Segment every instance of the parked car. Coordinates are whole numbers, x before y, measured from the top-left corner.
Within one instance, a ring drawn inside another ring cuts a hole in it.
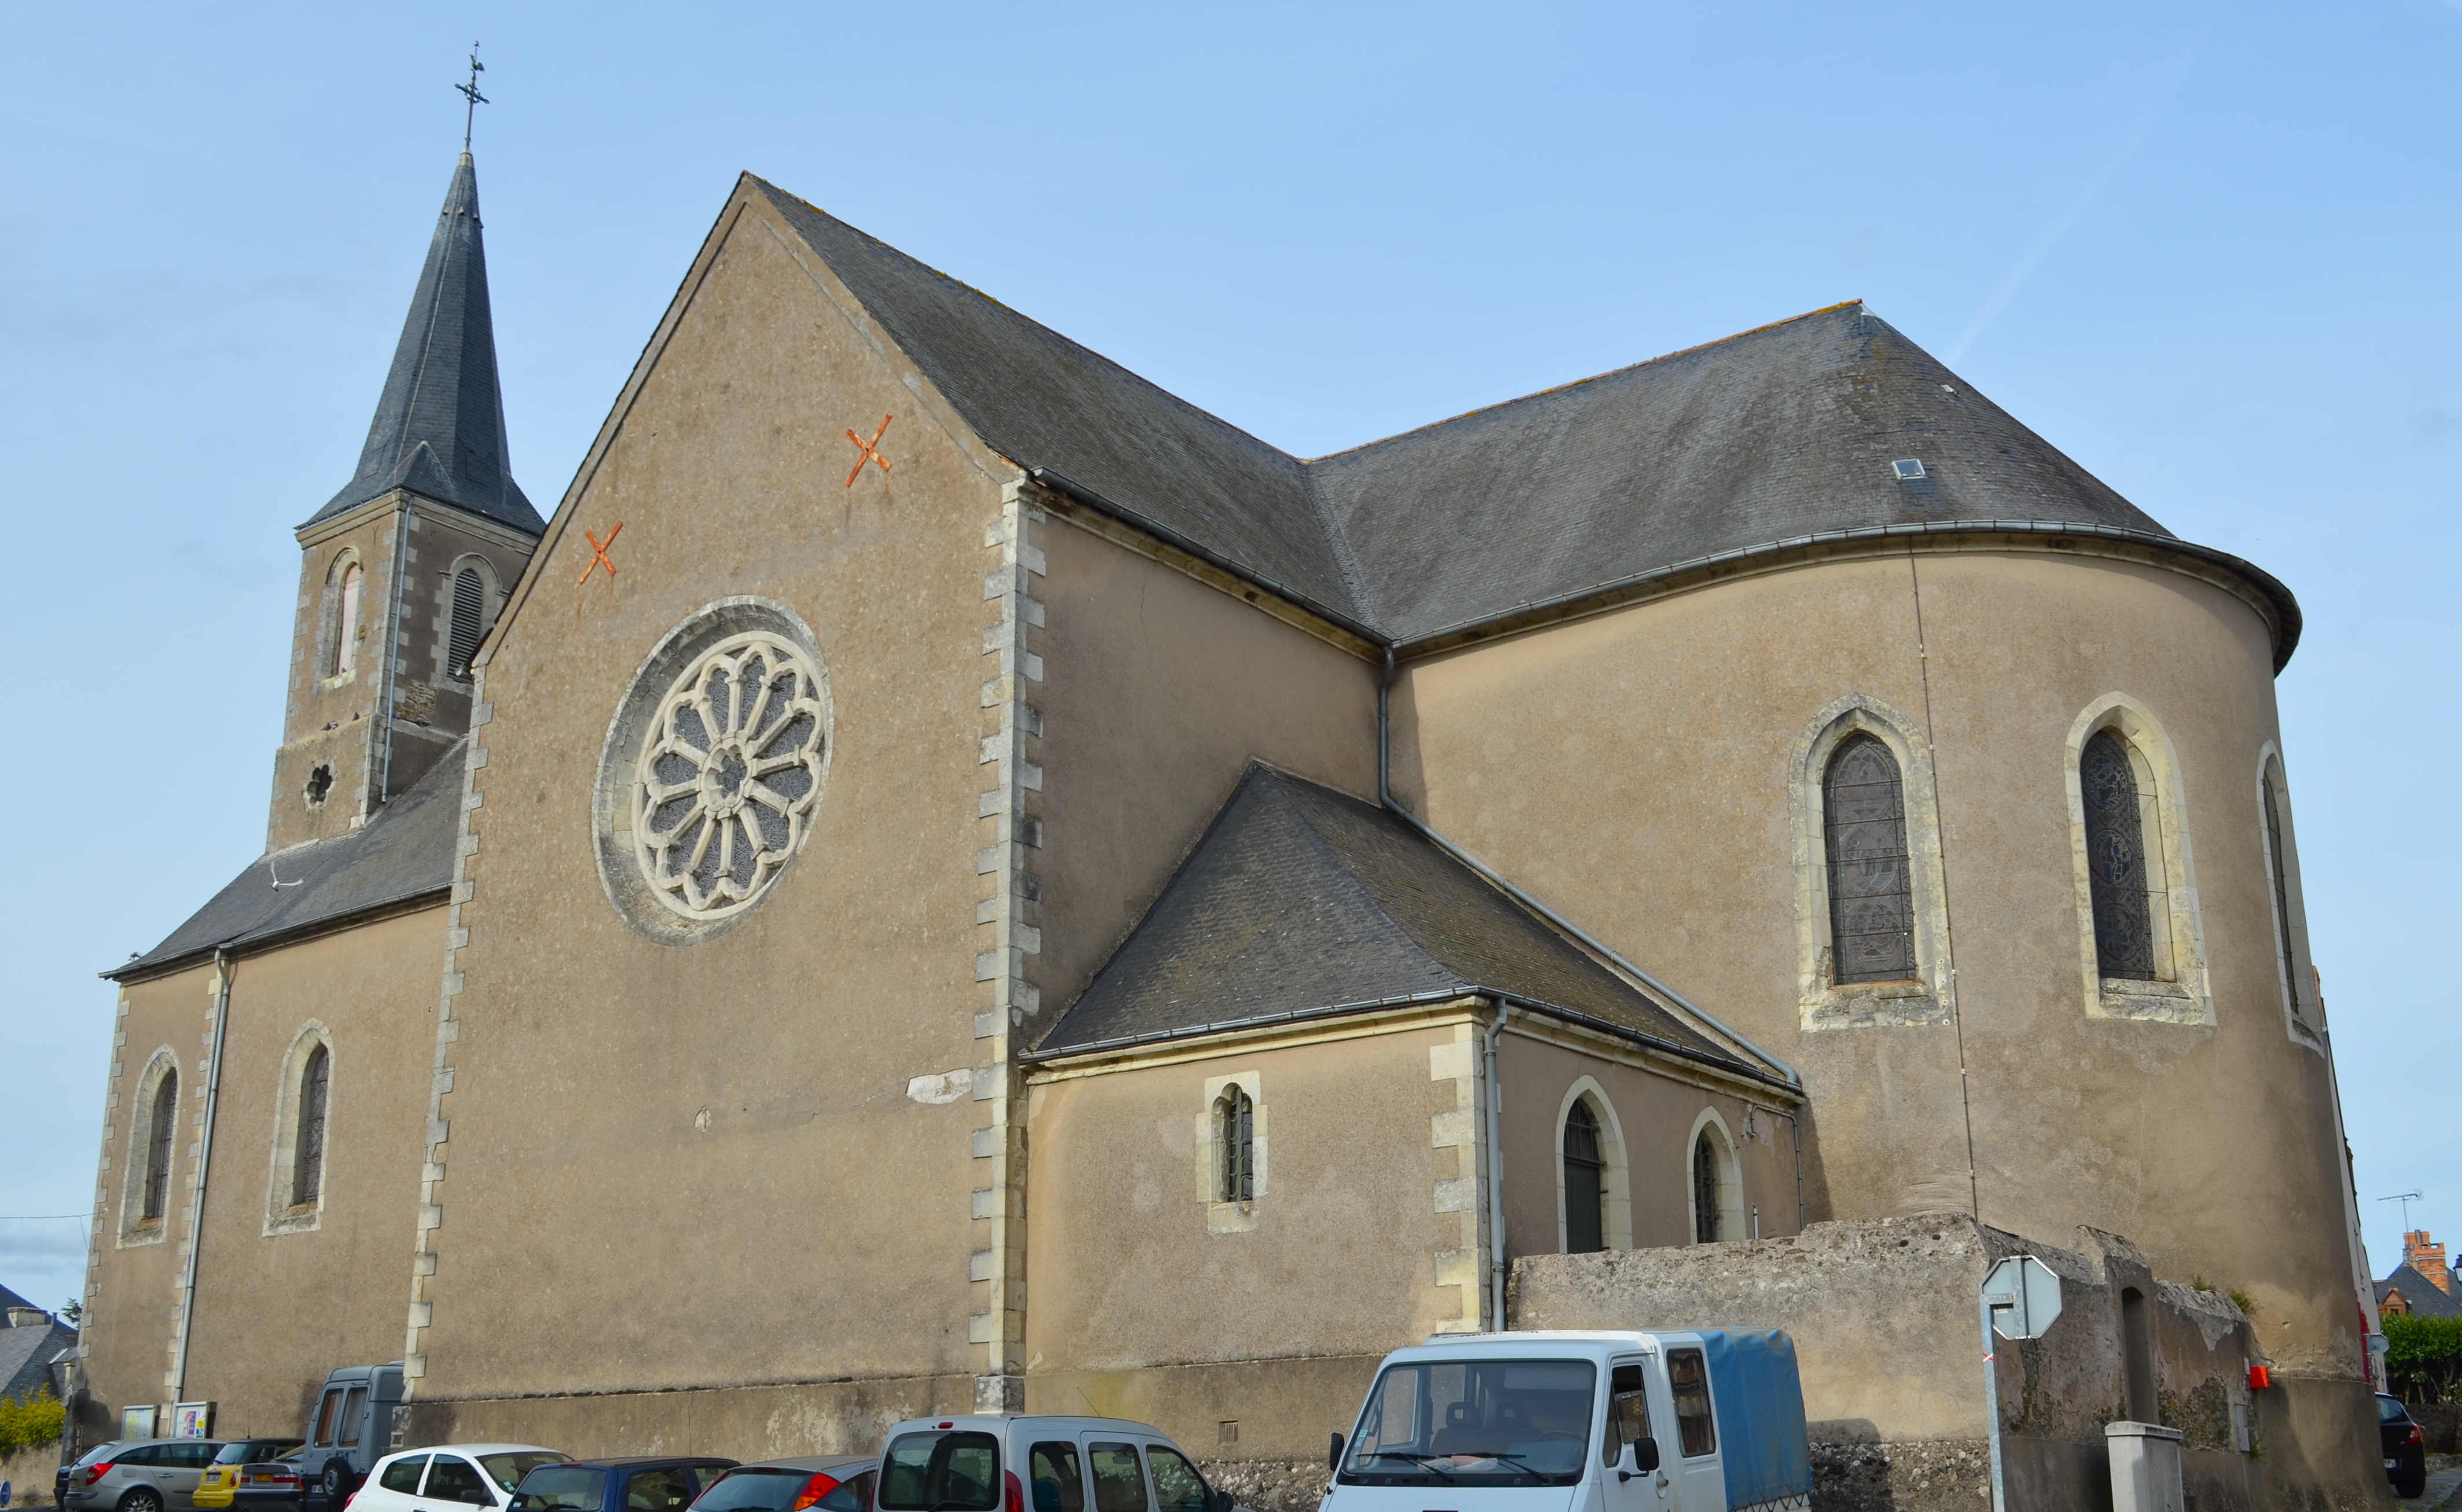
[[[738,1461],[722,1458],[636,1457],[632,1458],[567,1461],[534,1467],[522,1480],[510,1504],[514,1512],[681,1512]]]
[[[2424,1434],[2400,1398],[2380,1393],[2377,1397],[2385,1469],[2397,1495],[2408,1500],[2423,1496],[2427,1473]]]
[[[227,1441],[202,1478],[191,1501],[199,1509],[225,1509],[239,1504],[253,1506],[295,1503],[301,1496],[301,1465],[289,1456],[305,1446],[300,1438],[245,1438]]]
[[[456,1504],[504,1511],[526,1476],[542,1465],[564,1463],[572,1458],[561,1452],[531,1445],[485,1443],[439,1446],[392,1454],[379,1458],[349,1504],[351,1512],[445,1512]]]
[[[1570,1504],[1609,1512],[1722,1512],[1803,1504],[1812,1492],[1809,1448],[1793,1345],[1781,1330],[1709,1329],[1646,1332],[1530,1332],[1459,1336],[1396,1351],[1386,1358],[1349,1440],[1333,1435],[1327,1512],[1419,1512],[1437,1487],[1452,1501],[1475,1493],[1483,1512],[1555,1509]]]
[[[114,1453],[126,1446],[129,1441],[110,1441],[93,1447],[85,1451],[73,1461],[63,1463],[55,1473],[54,1489],[54,1504],[67,1505],[70,1481],[73,1476],[89,1464],[108,1458]]]
[[[1230,1495],[1209,1487],[1189,1458],[1165,1435],[1150,1425],[1112,1417],[961,1415],[901,1422],[890,1432],[872,1498],[876,1512],[998,1512],[1022,1508],[1030,1493],[1032,1512],[1117,1512],[1153,1507],[1160,1512],[1234,1512]]]
[[[708,1485],[691,1506],[691,1512],[806,1512],[816,1507],[823,1512],[869,1512],[877,1463],[876,1456],[827,1456],[778,1458],[736,1466]]]
[[[400,1361],[380,1365],[339,1368],[330,1372],[307,1426],[303,1494],[323,1503],[323,1512],[339,1512],[348,1495],[361,1483],[375,1462],[391,1449],[392,1410],[402,1398],[402,1369]]]
[[[70,1477],[61,1504],[77,1512],[191,1512],[193,1492],[223,1445],[223,1440],[161,1438],[109,1444],[87,1455]]]

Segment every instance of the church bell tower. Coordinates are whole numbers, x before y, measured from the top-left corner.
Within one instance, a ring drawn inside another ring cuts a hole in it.
[[[470,659],[536,547],[545,526],[511,475],[494,345],[473,159],[464,149],[455,169],[355,476],[296,532],[303,557],[282,744],[276,757],[268,850],[348,833],[418,781],[470,725],[474,689]]]

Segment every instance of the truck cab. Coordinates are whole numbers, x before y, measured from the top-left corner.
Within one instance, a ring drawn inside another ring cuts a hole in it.
[[[1428,1512],[1431,1496],[1442,1498],[1445,1512],[1771,1512],[1809,1506],[1811,1468],[1792,1341],[1781,1330],[1706,1328],[1651,1332],[1532,1332],[1443,1336],[1387,1356],[1349,1438],[1335,1436],[1327,1512]]]

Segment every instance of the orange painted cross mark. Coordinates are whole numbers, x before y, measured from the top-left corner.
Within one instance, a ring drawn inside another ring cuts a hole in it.
[[[846,486],[851,488],[859,476],[867,461],[877,464],[883,472],[891,471],[891,465],[876,448],[894,416],[886,415],[871,443],[866,443],[851,428],[844,434],[858,447],[858,456],[846,481]]]
[[[585,534],[594,550],[593,558],[577,580],[577,586],[586,585],[594,572],[603,564],[611,580],[616,576],[616,570],[607,553],[623,526],[623,522],[617,521],[604,543],[600,542],[592,530],[585,529]]]

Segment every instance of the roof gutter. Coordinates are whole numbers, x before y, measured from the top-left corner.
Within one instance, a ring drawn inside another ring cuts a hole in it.
[[[1968,535],[2073,536],[2119,542],[2179,555],[2223,569],[2246,580],[2274,609],[2278,622],[2275,638],[2275,669],[2278,672],[2289,660],[2302,630],[2302,616],[2295,596],[2279,579],[2241,557],[2172,536],[2102,524],[2012,519],[1923,522],[1817,532],[1703,555],[1473,617],[1392,642],[1400,654],[1440,650],[1522,620],[1542,621],[1596,599],[1655,587],[1691,575],[1712,573],[1722,568],[1757,567],[1786,553],[1865,542],[1897,544],[1919,538]]]
[[[1549,923],[1577,940],[1618,968],[1708,1026],[1781,1074],[1791,1091],[1802,1091],[1802,1078],[1791,1066],[1656,978],[1598,939],[1511,881],[1414,814],[1393,796],[1390,787],[1390,695],[1393,673],[1395,645],[1388,643],[1377,696],[1378,795],[1381,804],[1434,844]]]

